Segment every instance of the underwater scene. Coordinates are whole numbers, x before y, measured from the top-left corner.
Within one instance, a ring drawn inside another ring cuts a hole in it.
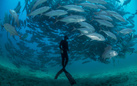
[[[137,86],[137,25],[137,0],[1,0],[0,7],[0,60],[0,86]]]

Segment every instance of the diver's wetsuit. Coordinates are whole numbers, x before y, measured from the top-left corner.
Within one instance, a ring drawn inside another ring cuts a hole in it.
[[[70,82],[71,86],[75,84],[76,84],[76,82],[72,76],[69,72],[67,72],[65,68],[68,62],[68,56],[67,51],[69,51],[68,46],[68,42],[65,40],[69,39],[66,37],[65,39],[61,41],[59,47],[63,52],[61,52],[62,60],[62,64],[63,68],[56,74],[55,79],[57,79],[59,75],[63,72],[64,72],[69,81]]]
[[[68,51],[68,42],[66,40],[62,40],[60,43],[59,48],[64,51],[61,53],[61,56],[62,56],[62,66],[63,66],[63,68],[65,68],[68,62],[68,54],[67,54],[67,51]],[[66,61],[66,62],[65,61]],[[65,63],[64,62],[65,62]]]

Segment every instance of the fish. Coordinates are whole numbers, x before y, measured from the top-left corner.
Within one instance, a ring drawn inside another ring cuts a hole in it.
[[[123,4],[124,5],[126,5],[130,3],[132,1],[130,0],[125,0]]]
[[[119,20],[123,22],[125,22],[125,19],[118,13],[114,11],[107,10],[106,12],[111,16],[112,16]]]
[[[14,10],[16,13],[19,13],[21,8],[21,5],[19,0],[18,4]]]
[[[41,14],[49,10],[51,8],[47,6],[45,6],[40,8],[39,8],[33,11],[29,14],[26,16],[31,16],[35,17],[36,15]]]
[[[106,10],[107,8],[105,6],[101,5],[97,4],[99,5],[95,5],[100,9]]]
[[[13,35],[16,35],[20,37],[22,36],[19,36],[19,35],[15,29],[16,28],[11,25],[7,23],[3,25],[5,26],[4,27],[8,33],[9,32],[11,35],[15,36]]]
[[[23,40],[24,40],[29,36],[28,33],[26,33],[20,38]]]
[[[121,15],[117,15],[113,14],[112,16],[121,21],[121,22],[125,22],[125,20]]]
[[[104,15],[109,16],[109,14],[105,11],[101,10],[101,11],[95,13],[95,14],[100,15]]]
[[[30,1],[31,0],[25,0],[25,5],[22,11],[22,13],[23,13],[25,9],[26,9],[28,4]],[[31,1],[34,2],[35,1],[36,3],[36,0]]]
[[[85,0],[90,2],[92,3],[101,4],[107,4],[107,2],[103,0]]]
[[[115,11],[110,10],[106,10],[107,13],[112,16],[113,14],[117,15],[121,15]]]
[[[123,29],[119,31],[120,33],[125,35],[128,34],[132,33],[134,31],[132,29],[128,28],[124,29]]]
[[[132,15],[127,18],[128,21],[132,21],[135,16],[134,14]]]
[[[97,15],[93,17],[104,20],[112,21],[114,20],[110,17],[105,15]]]
[[[9,11],[12,16],[14,19],[14,23],[17,23],[18,28],[19,26],[19,17],[15,10],[10,9]]]
[[[86,36],[93,40],[101,41],[105,41],[105,37],[104,36],[100,34],[95,32],[96,33],[92,33],[87,35]]]
[[[107,59],[111,59],[113,57],[117,56],[118,54],[116,51],[112,50],[112,45],[111,47],[110,45],[106,47],[104,53],[103,51],[102,57],[104,60]]]
[[[122,1],[119,0],[115,0],[120,3]]]
[[[81,63],[83,64],[91,62],[89,61],[85,61],[83,62]]]
[[[44,14],[45,15],[50,17],[50,18],[54,16],[58,16],[57,17],[68,14],[68,12],[63,10],[53,10]]]
[[[90,24],[86,22],[80,22],[78,23],[82,26],[80,27],[89,28],[93,33],[95,30],[95,28]]]
[[[48,0],[37,0],[33,7],[32,7],[31,11],[32,11],[39,5],[47,1]]]
[[[114,27],[114,26],[111,22],[104,20],[99,19],[95,19],[95,21],[96,21],[101,25],[103,25],[107,27]]]
[[[72,11],[79,12],[85,12],[83,8],[77,5],[64,5],[66,6],[61,6],[64,8]]]
[[[82,3],[78,4],[84,7],[87,7],[91,9],[98,9],[98,8],[95,4],[89,3],[83,2],[85,3]]]
[[[116,35],[109,31],[106,31],[102,30],[106,35],[116,40],[117,40],[117,39]]]
[[[61,21],[67,23],[67,24],[72,23],[76,23],[85,21],[87,19],[85,17],[77,15],[70,15],[72,16],[68,16],[58,21]]]
[[[71,31],[78,30],[79,30],[81,34],[78,36],[86,35],[94,32],[89,28],[75,28]]]
[[[135,13],[136,15],[137,13],[137,9]]]

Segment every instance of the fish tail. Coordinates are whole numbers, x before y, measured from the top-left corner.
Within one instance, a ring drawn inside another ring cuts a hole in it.
[[[72,28],[74,28],[71,32],[77,29],[74,27]]]
[[[60,20],[55,19],[57,20],[53,23],[55,24]]]
[[[33,6],[33,9],[32,7],[31,12],[37,7]]]
[[[94,21],[94,17],[92,16],[91,22]]]
[[[100,32],[104,31],[100,28],[99,32]]]
[[[57,8],[60,8],[61,6],[59,3]]]
[[[118,33],[117,34],[121,33],[117,30],[114,30]]]
[[[81,32],[79,36],[78,34],[78,37],[84,36],[83,35]]]
[[[23,35],[19,35],[20,40],[22,36]]]

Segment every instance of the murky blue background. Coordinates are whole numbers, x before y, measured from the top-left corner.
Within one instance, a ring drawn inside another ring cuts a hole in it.
[[[129,53],[127,53],[126,58],[122,59],[116,59],[115,63],[113,63],[112,59],[110,64],[99,63],[101,62],[95,61],[91,61],[90,63],[84,64],[80,64],[83,62],[79,61],[78,61],[66,67],[68,71],[72,73],[73,74],[81,73],[80,74],[84,73],[83,74],[86,72],[87,73],[100,73],[109,72],[124,71],[136,68],[137,66],[137,53],[133,53],[132,55],[129,55]],[[0,7],[0,19],[4,20],[3,19],[5,14],[5,12],[9,13],[9,9],[14,9],[16,6],[18,2],[19,1],[21,1],[22,8],[20,9],[22,10],[25,4],[24,1],[25,0],[1,0]],[[137,9],[137,3],[136,5],[137,1],[136,0],[132,0],[131,3],[124,7],[125,10],[131,12],[131,13],[135,13]],[[14,67],[6,57],[0,57],[0,64],[7,67],[15,69],[14,68]],[[61,66],[55,66],[57,67],[49,68],[49,74],[54,75],[57,73],[60,68],[61,70]],[[27,19],[26,18],[26,14],[25,11],[22,15],[22,13],[19,14],[19,18],[23,20]],[[2,43],[3,45],[6,41],[7,40],[3,38],[3,39],[0,38],[1,45]],[[134,21],[135,19],[135,24],[136,24],[137,24],[137,16],[135,16]],[[6,36],[6,31],[3,32],[3,37]],[[25,68],[19,69],[22,70],[27,70],[27,68],[23,67]],[[135,47],[135,51],[137,51],[137,45],[135,46],[133,47]],[[135,28],[137,31],[137,25],[136,25],[135,26],[134,30]],[[45,74],[41,72],[41,76],[43,76],[42,74]],[[121,0],[121,4],[122,2],[122,0]],[[40,76],[39,74],[38,76]]]

